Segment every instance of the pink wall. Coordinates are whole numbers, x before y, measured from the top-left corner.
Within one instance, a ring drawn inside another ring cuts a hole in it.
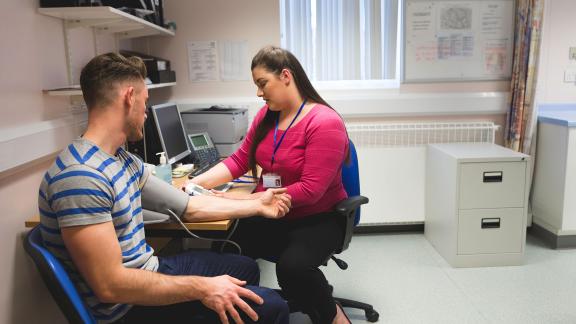
[[[139,49],[145,52],[149,50],[151,54],[170,60],[172,67],[176,72],[178,85],[172,88],[171,99],[180,99],[192,97],[245,96],[255,96],[255,91],[252,81],[214,82],[190,83],[188,76],[187,45],[188,41],[226,40],[247,40],[250,59],[263,45],[280,43],[279,11],[279,0],[261,0],[239,1],[221,0],[199,1],[186,1],[168,0],[164,2],[165,8],[165,19],[175,21],[178,27],[175,37],[156,37],[140,42]]]
[[[2,18],[0,22],[0,72],[0,106],[2,110],[0,121],[0,144],[4,144],[7,135],[11,130],[65,116],[69,113],[68,98],[43,96],[41,89],[63,86],[67,82],[62,25],[60,20],[36,14],[37,0],[8,0],[3,2]],[[166,19],[177,21],[178,27],[175,37],[157,37],[147,41],[135,42],[138,48],[171,60],[178,75],[178,85],[172,89],[159,89],[152,93],[152,100],[178,100],[210,98],[255,98],[255,89],[251,81],[191,84],[188,80],[186,42],[193,40],[247,40],[250,54],[266,44],[279,44],[278,0],[198,0],[188,1],[166,0]],[[37,212],[36,197],[39,182],[50,161],[50,156],[14,169],[0,173],[0,208],[3,212],[0,222],[0,236],[3,240],[0,251],[4,264],[0,271],[0,323],[60,323],[64,321],[30,261],[22,249],[21,236],[26,232],[24,221]],[[554,102],[576,101],[575,86],[560,82],[567,64],[568,47],[576,45],[575,33],[576,21],[571,16],[576,10],[576,3],[572,0],[548,0],[538,89],[541,101]],[[508,82],[459,83],[403,85],[398,91],[402,93],[452,93],[478,91],[508,91]],[[492,120],[499,124],[504,124],[504,114],[489,115],[412,116],[386,116],[382,119],[391,121],[483,119]],[[93,43],[81,35],[74,35],[74,66],[82,66],[93,54]],[[40,149],[32,146],[18,148],[21,152]],[[0,151],[0,160],[13,158]],[[110,42],[102,40],[103,52]]]
[[[177,73],[177,87],[159,91],[155,100],[170,100],[182,103],[232,103],[236,100],[240,104],[249,105],[251,116],[261,105],[255,94],[256,89],[251,81],[222,82],[218,81],[193,83],[188,80],[187,41],[214,40],[248,40],[249,58],[261,47],[268,44],[280,45],[279,1],[262,0],[242,1],[215,0],[209,1],[182,1],[166,0],[165,5],[165,19],[176,21],[178,26],[176,36],[172,38],[162,38],[158,37],[136,42],[136,49],[170,60]],[[374,101],[367,102],[361,96],[362,103],[358,103],[359,106],[390,107],[387,101],[379,96],[386,93],[403,95],[432,93],[466,93],[491,92],[506,93],[509,89],[509,82],[504,81],[496,82],[470,82],[422,84],[403,84],[399,89],[363,90],[362,92],[375,97]],[[433,118],[444,120],[465,119],[475,119],[490,120],[502,124],[504,117],[501,112],[488,112],[468,113],[464,116],[441,113],[430,113],[434,115],[442,115]],[[325,90],[319,89],[320,93],[338,110],[339,104],[338,100],[342,98],[342,90]],[[383,119],[388,119],[392,116],[402,115],[402,107],[398,106],[396,111],[382,111]],[[343,112],[354,110],[349,103],[346,107],[340,106]],[[428,113],[423,113],[420,118],[427,118]],[[351,97],[361,92],[357,90]],[[412,120],[419,117],[411,115]]]
[[[38,0],[8,0],[3,2],[0,23],[0,106],[2,110],[0,124],[0,165],[6,165],[22,156],[31,156],[30,152],[45,152],[38,159],[5,171],[0,171],[0,236],[2,240],[0,255],[4,261],[0,273],[0,323],[61,323],[65,321],[41,280],[33,264],[23,249],[22,236],[28,231],[24,227],[24,221],[37,213],[37,194],[40,181],[56,152],[66,145],[55,139],[46,139],[50,143],[59,143],[49,147],[32,142],[25,146],[13,145],[18,139],[37,132],[42,132],[41,128],[45,127],[47,136],[60,134],[49,129],[70,115],[69,97],[53,97],[43,94],[42,90],[60,87],[67,85],[67,79],[63,32],[61,20],[37,14]],[[71,41],[76,81],[81,67],[95,54],[90,32],[79,31],[71,33]],[[102,50],[109,50],[110,40],[102,40]],[[66,132],[70,138],[78,135],[76,131]]]
[[[42,96],[42,88],[61,86],[66,82],[64,47],[61,22],[36,14],[37,1],[8,0],[3,2],[2,16],[0,20],[0,40],[2,44],[0,51],[0,106],[2,110],[0,121],[0,134],[1,142],[5,140],[4,134],[13,128],[59,117],[67,113],[66,99]],[[0,173],[0,209],[2,213],[0,220],[0,236],[2,240],[0,251],[4,264],[0,269],[0,316],[0,323],[30,323],[37,322],[56,323],[64,321],[44,286],[31,261],[24,252],[21,238],[25,231],[24,224],[25,219],[37,213],[37,193],[40,180],[49,163],[45,161],[40,163],[33,163],[15,170]],[[0,151],[0,159],[9,159],[13,157]],[[34,150],[34,147],[22,147],[21,150]]]

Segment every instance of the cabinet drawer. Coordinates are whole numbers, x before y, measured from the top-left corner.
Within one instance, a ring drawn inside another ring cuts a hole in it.
[[[526,162],[488,162],[486,163],[460,163],[460,198],[459,209],[485,208],[524,207],[525,191],[525,182]]]
[[[501,209],[486,209],[460,210],[458,220],[458,254],[483,254],[506,253],[521,253],[525,238],[525,217],[523,208],[503,208]]]

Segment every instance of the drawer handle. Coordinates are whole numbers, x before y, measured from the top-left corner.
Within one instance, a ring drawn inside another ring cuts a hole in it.
[[[500,224],[501,220],[500,218],[482,218],[481,221],[481,228],[500,228]]]
[[[483,181],[484,183],[493,182],[502,182],[503,176],[503,172],[501,171],[491,171],[487,172],[484,172],[483,175]]]

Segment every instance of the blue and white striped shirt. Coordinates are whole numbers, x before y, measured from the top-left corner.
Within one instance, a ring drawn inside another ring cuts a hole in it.
[[[45,246],[63,262],[77,288],[97,319],[103,322],[109,322],[117,320],[129,310],[130,305],[101,303],[75,267],[64,245],[60,230],[64,227],[112,222],[122,251],[122,262],[125,267],[157,271],[158,259],[153,254],[153,250],[146,242],[144,233],[141,200],[141,187],[148,175],[143,163],[136,157],[121,148],[112,156],[101,150],[94,144],[82,138],[74,141],[57,157],[55,162],[45,175],[39,190],[39,207],[42,233]]]

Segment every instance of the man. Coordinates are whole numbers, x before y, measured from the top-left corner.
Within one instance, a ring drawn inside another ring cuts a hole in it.
[[[144,80],[147,70],[139,58],[126,58],[118,54],[108,53],[93,58],[81,72],[80,83],[89,113],[87,131],[61,153],[46,174],[39,190],[39,205],[43,238],[46,245],[63,263],[95,317],[101,322],[154,323],[161,321],[194,323],[228,322],[230,317],[237,323],[256,321],[263,323],[288,323],[288,305],[272,290],[258,287],[259,275],[258,267],[253,260],[234,255],[219,255],[208,252],[191,252],[167,258],[157,258],[145,240],[142,216],[142,207],[165,213],[169,209],[187,221],[217,220],[257,215],[278,219],[286,214],[290,205],[290,197],[281,190],[271,190],[257,200],[232,200],[210,196],[190,196],[151,176],[140,160],[120,147],[127,141],[135,141],[143,138],[143,125],[146,118],[145,107],[148,95]]]

